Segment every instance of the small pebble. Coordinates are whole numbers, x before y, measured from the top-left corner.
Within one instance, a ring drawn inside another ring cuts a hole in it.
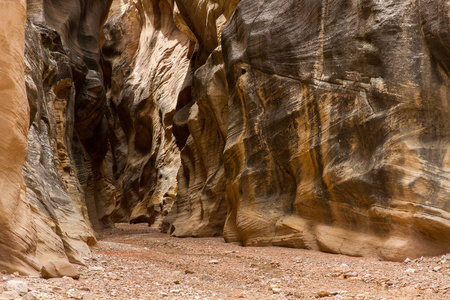
[[[272,290],[273,294],[280,294],[282,291],[282,289],[280,288],[273,288]]]
[[[343,273],[343,277],[346,279],[347,278],[353,277],[357,277],[358,275],[358,273],[356,272],[348,272],[344,274]]]
[[[330,292],[325,290],[321,290],[323,291],[316,292],[317,297],[319,298],[326,297],[330,296]]]
[[[206,281],[211,281],[211,279],[212,279],[210,275],[204,274],[201,276],[201,280]]]

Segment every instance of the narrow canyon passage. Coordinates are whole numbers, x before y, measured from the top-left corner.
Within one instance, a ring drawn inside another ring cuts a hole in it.
[[[365,292],[375,296],[441,297],[447,290],[448,265],[446,256],[450,251],[450,11],[449,0],[132,0],[0,0],[0,24],[9,29],[0,32],[0,270],[5,273],[55,278],[82,276],[73,286],[92,280],[88,290],[95,296],[120,297],[122,283],[140,297],[221,297],[313,297],[315,293],[354,297]],[[359,259],[322,253],[368,258]],[[418,261],[423,256],[435,257]]]

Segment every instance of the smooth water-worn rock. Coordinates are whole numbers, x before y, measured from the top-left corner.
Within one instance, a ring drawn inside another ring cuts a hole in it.
[[[100,46],[104,42],[102,28],[108,13],[112,0],[88,1],[32,0],[27,3],[28,17],[34,24],[54,29],[63,47],[56,52],[62,52],[72,61],[79,61],[72,65],[72,81],[67,83],[69,91],[73,87],[74,93],[74,107],[70,112],[74,128],[76,132],[76,139],[80,140],[85,153],[85,170],[79,179],[84,186],[84,199],[87,205],[90,219],[94,228],[100,230],[106,227],[112,227],[113,223],[110,217],[114,203],[114,188],[111,177],[112,165],[107,155],[109,148],[108,138],[109,130],[106,118],[106,91],[104,86],[103,71]],[[52,40],[46,37],[43,44],[50,43],[45,47],[55,46]],[[71,132],[71,126],[67,132]]]
[[[161,229],[175,236],[210,236],[223,234],[226,241],[255,246],[273,245],[304,248],[351,255],[366,255],[395,260],[450,252],[450,35],[450,8],[446,0],[389,1],[303,0],[214,1],[204,0],[105,0],[91,1],[32,0],[0,2],[0,25],[9,30],[0,35],[0,99],[3,108],[0,112],[0,226],[0,269],[35,274],[43,264],[56,260],[82,263],[95,243],[95,231],[114,226],[114,222],[159,222]],[[25,6],[29,19],[25,28]]]
[[[108,94],[109,122],[112,132],[111,141],[117,204],[114,214],[114,221],[147,222],[151,224],[159,214],[167,214],[167,209],[171,207],[177,191],[176,175],[180,165],[180,155],[172,131],[173,118],[175,111],[177,98],[185,78],[188,67],[189,40],[175,25],[172,17],[174,8],[172,1],[160,1],[130,2],[126,4],[116,0],[113,4],[111,14],[105,26],[106,40],[103,49],[105,60],[111,71],[110,86]]]
[[[101,54],[99,50],[102,38],[102,27],[108,14],[112,0],[98,0],[94,1],[84,0],[27,0],[27,6],[28,16],[35,24],[46,24],[58,32],[64,45],[72,50],[76,56],[81,57],[89,69],[94,71],[101,72],[100,62]]]
[[[90,178],[104,165],[102,161],[93,163],[93,157],[98,158],[107,151],[94,146],[101,144],[102,139],[98,138],[106,106],[100,62],[100,31],[109,8],[108,0],[91,5],[78,1],[67,1],[47,0],[43,1],[5,1],[1,3],[1,18],[8,35],[2,35],[2,68],[5,72],[1,80],[3,85],[2,92],[4,123],[0,124],[3,148],[0,158],[5,160],[0,167],[6,178],[0,180],[5,195],[1,200],[4,211],[0,212],[2,227],[2,242],[0,252],[0,263],[2,270],[13,271],[29,274],[39,271],[41,265],[53,259],[68,260],[75,263],[83,263],[85,257],[90,255],[90,247],[96,243],[86,204],[89,194]],[[97,183],[94,194],[106,195]],[[89,142],[93,130],[97,136],[94,143]],[[102,213],[100,208],[92,219],[102,222],[96,218]],[[55,8],[64,7],[64,11],[58,8],[61,14],[55,14]],[[25,28],[26,13],[29,20]],[[108,128],[105,121],[103,128]]]
[[[34,227],[37,232],[35,254],[40,264],[44,264],[55,259],[68,260],[73,263],[84,263],[83,257],[90,256],[90,249],[96,242],[92,224],[96,228],[110,227],[109,212],[95,202],[101,197],[113,202],[112,192],[113,188],[105,171],[109,166],[103,159],[107,151],[106,99],[100,60],[101,27],[106,17],[111,1],[99,1],[93,4],[83,1],[36,0],[27,2],[28,16],[25,57],[27,66],[26,71],[27,94],[30,105],[30,130],[28,136],[28,153],[23,173],[27,186],[27,198],[33,211]]]
[[[27,24],[25,56],[26,60],[26,82],[28,99],[32,108],[30,115],[31,122],[28,137],[28,147],[27,158],[23,168],[23,174],[27,187],[27,199],[33,213],[34,227],[37,232],[36,256],[41,264],[56,258],[69,260],[75,263],[84,263],[83,257],[90,255],[89,246],[93,246],[96,242],[87,213],[85,202],[85,190],[83,179],[88,171],[84,159],[85,155],[79,138],[74,129],[75,101],[77,79],[75,73],[80,70],[87,72],[87,68],[81,59],[72,60],[69,48],[64,50],[57,33],[44,25],[34,25],[30,20]]]
[[[184,84],[183,89],[178,98],[177,111],[174,117],[174,133],[177,139],[177,144],[181,150],[181,167],[178,173],[178,193],[170,214],[164,219],[165,227],[172,234],[176,236],[204,236],[221,235],[225,221],[226,211],[223,152],[227,136],[229,111],[228,110],[228,88],[226,79],[220,42],[222,29],[239,1],[176,1],[179,11],[175,16],[175,21],[182,17],[189,28],[188,31],[181,21],[176,23],[196,44],[190,63],[190,68]]]
[[[241,241],[246,245],[275,245],[306,248],[351,255],[374,255],[384,258],[398,260],[418,255],[443,253],[449,250],[450,218],[449,210],[450,180],[450,95],[448,26],[450,7],[443,1],[286,1],[241,1],[223,34],[223,50],[230,96],[228,133],[224,156],[229,211],[224,234],[227,241]]]
[[[0,269],[10,271],[18,271],[22,273],[35,273],[38,267],[38,263],[33,255],[36,244],[35,240],[36,232],[32,222],[31,211],[26,199],[25,191],[26,187],[22,175],[22,166],[25,160],[27,145],[28,121],[29,123],[28,112],[29,108],[26,96],[24,73],[24,55],[26,11],[26,2],[21,0],[8,0],[0,2],[0,25],[3,29],[0,33],[0,114],[0,229]]]
[[[41,272],[41,276],[46,279],[55,278],[60,278],[65,276],[70,277],[74,279],[78,279],[80,278],[80,274],[79,273],[74,266],[66,261],[62,260],[57,260],[55,261],[51,261],[47,263],[42,267]]]

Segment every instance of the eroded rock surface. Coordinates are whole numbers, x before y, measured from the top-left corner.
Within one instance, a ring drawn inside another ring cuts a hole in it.
[[[167,209],[171,207],[177,192],[176,175],[180,165],[180,155],[172,131],[173,117],[175,112],[178,96],[188,69],[189,39],[174,25],[173,16],[174,4],[170,1],[141,1],[124,3],[115,0],[108,22],[105,26],[106,40],[103,49],[105,59],[111,70],[110,89],[108,93],[109,103],[109,121],[112,133],[111,140],[117,203],[114,217],[114,221],[147,222],[151,224],[159,214],[167,214]]]
[[[75,175],[83,186],[83,193],[82,200],[86,203],[90,220],[95,229],[100,230],[105,227],[112,227],[113,223],[110,217],[115,203],[114,188],[111,177],[112,169],[112,164],[107,155],[109,148],[108,135],[109,130],[106,118],[106,95],[100,49],[103,39],[102,28],[107,16],[112,0],[88,1],[33,0],[28,2],[28,18],[35,24],[42,27],[53,29],[58,37],[59,49],[50,49],[68,57],[71,70],[65,71],[57,76],[56,81],[48,84],[61,85],[56,88],[61,92],[68,91],[69,95],[56,95],[60,97],[74,97],[68,107],[68,130],[60,137],[70,142],[72,138],[72,131],[76,131],[75,138],[78,149],[74,152],[84,151],[83,164],[79,158],[77,165],[83,169],[79,175]],[[49,44],[46,49],[55,48],[55,42],[49,37],[44,37],[43,44]],[[79,189],[77,183],[68,185]],[[64,75],[68,81],[63,80]],[[56,67],[56,72],[61,71]]]
[[[53,278],[60,278],[65,276],[70,277],[74,279],[79,279],[80,275],[73,265],[63,260],[64,261],[52,261],[44,265],[41,270],[41,276],[46,279]]]
[[[222,36],[230,97],[228,137],[224,157],[229,212],[224,234],[227,241],[241,241],[246,245],[276,245],[307,248],[352,255],[374,255],[390,259],[403,259],[407,256],[442,253],[449,250],[450,218],[449,212],[450,178],[450,80],[448,72],[450,42],[448,38],[449,8],[445,1],[371,1],[351,2],[341,1],[241,1]]]
[[[2,34],[2,58],[5,62],[1,69],[6,71],[1,81],[4,86],[4,122],[0,126],[5,148],[0,157],[6,161],[0,166],[5,178],[2,182],[6,194],[2,199],[1,223],[3,239],[0,260],[3,269],[9,271],[19,271],[26,274],[36,273],[44,263],[57,259],[83,264],[85,257],[90,257],[90,249],[96,242],[86,205],[89,201],[91,179],[103,164],[100,158],[107,147],[98,147],[101,143],[100,134],[106,106],[100,59],[100,32],[110,3],[105,1],[90,5],[81,1],[47,1],[34,1],[2,2],[2,21],[6,22],[3,28],[10,28],[8,36]],[[56,15],[54,9],[65,6],[65,14]],[[93,194],[105,194],[97,185]],[[102,222],[96,218],[102,211],[96,208],[94,220]],[[97,135],[94,143],[90,142],[93,130]],[[103,122],[103,129],[107,132],[107,123]],[[25,28],[25,18],[28,14],[28,20]],[[28,148],[25,140],[28,134]]]
[[[0,203],[0,267],[6,270],[32,274],[47,262],[58,260],[82,263],[95,241],[94,231],[114,226],[114,222],[162,222],[161,229],[175,236],[210,236],[223,234],[226,240],[256,246],[273,245],[313,249],[351,255],[366,255],[395,260],[449,251],[450,219],[450,40],[449,36],[450,10],[447,0],[387,1],[304,0],[300,1],[116,0],[83,1],[31,0],[26,2],[28,17],[25,31],[25,1],[3,1],[0,5],[0,21],[9,32],[1,35],[0,75],[2,110],[0,114],[0,181],[2,188]]]
[[[181,166],[178,176],[178,192],[176,200],[168,217],[164,220],[170,233],[176,236],[205,236],[222,235],[226,214],[224,166],[223,161],[223,152],[227,137],[229,112],[228,107],[228,90],[222,54],[221,41],[221,33],[225,24],[231,16],[232,12],[239,1],[176,1],[180,12],[174,16],[177,21],[179,16],[185,21],[186,26],[180,21],[176,23],[196,44],[190,63],[190,68],[183,89],[178,98],[177,109],[174,119],[174,133],[177,138],[177,143],[181,150]]]
[[[77,75],[83,80],[87,68],[81,59],[72,58],[68,47],[64,50],[57,32],[43,25],[34,25],[30,20],[27,24],[26,45],[26,78],[28,99],[32,108],[30,116],[31,122],[28,137],[28,147],[27,158],[23,168],[23,173],[27,187],[27,198],[33,211],[34,227],[37,232],[36,256],[42,265],[55,258],[67,259],[75,263],[84,263],[83,257],[90,256],[89,246],[95,245],[96,241],[89,220],[85,203],[85,183],[88,171],[84,159],[85,154],[77,134],[74,129],[75,104]]]
[[[6,29],[0,32],[0,43],[1,47],[0,64],[0,184],[0,269],[10,271],[18,271],[22,273],[35,273],[39,265],[33,255],[36,244],[35,240],[36,232],[32,222],[31,211],[26,199],[25,191],[26,187],[22,175],[22,166],[25,160],[27,145],[28,119],[28,106],[26,95],[24,75],[24,57],[26,10],[26,2],[14,0],[0,1],[0,27]]]

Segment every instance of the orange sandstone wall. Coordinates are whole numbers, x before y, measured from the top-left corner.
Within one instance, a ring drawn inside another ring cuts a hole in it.
[[[28,119],[29,109],[26,95],[24,75],[24,55],[26,12],[26,0],[6,0],[0,2],[0,26],[2,30],[0,34],[0,108],[0,226],[0,268],[10,271],[19,271],[23,273],[32,273],[36,271],[38,265],[34,257],[36,233],[32,221],[30,208],[25,196],[25,185],[22,175],[22,165],[24,165],[27,148]]]

